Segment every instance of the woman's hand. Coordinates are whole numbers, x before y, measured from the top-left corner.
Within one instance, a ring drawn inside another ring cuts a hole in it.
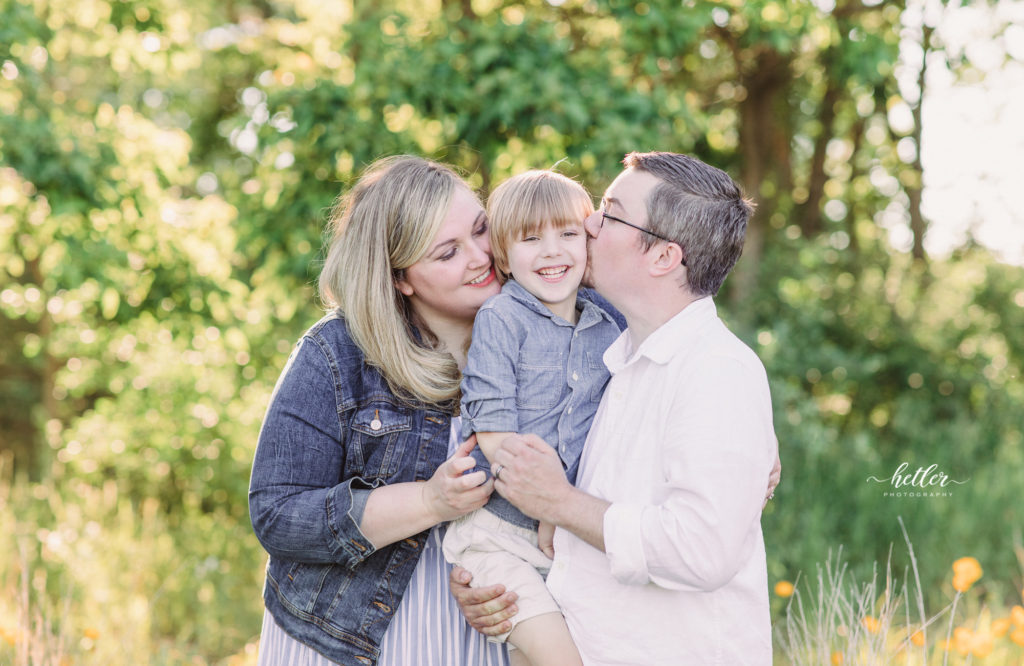
[[[463,615],[473,628],[484,635],[498,636],[511,630],[512,625],[509,619],[519,610],[514,604],[518,596],[512,591],[506,592],[504,585],[475,588],[470,587],[471,575],[466,569],[455,565],[450,574],[450,587]]]
[[[768,486],[762,509],[766,507],[769,500],[774,499],[774,492],[780,481],[781,477],[781,461],[780,459],[777,439],[776,441],[775,460],[772,469],[770,473]]]
[[[493,481],[486,479],[486,473],[482,470],[468,474],[464,473],[476,465],[476,460],[469,455],[476,445],[476,438],[474,434],[461,443],[452,456],[438,467],[431,479],[423,483],[422,496],[424,504],[435,518],[437,523],[451,520],[483,506],[493,490]]]

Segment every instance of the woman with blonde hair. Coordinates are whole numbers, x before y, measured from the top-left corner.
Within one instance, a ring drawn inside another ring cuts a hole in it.
[[[320,279],[320,292],[332,310],[300,338],[275,388],[259,438],[249,492],[250,514],[256,534],[269,555],[264,596],[266,606],[260,652],[260,664],[369,664],[476,665],[507,664],[507,654],[468,626],[448,590],[449,569],[441,554],[439,525],[483,506],[494,487],[482,471],[470,473],[475,438],[459,441],[459,384],[476,311],[500,289],[492,263],[486,216],[472,190],[449,167],[411,156],[376,161],[334,210],[330,245]],[[513,613],[512,593],[496,599]]]

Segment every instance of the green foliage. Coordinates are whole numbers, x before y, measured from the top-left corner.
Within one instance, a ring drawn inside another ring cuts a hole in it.
[[[899,53],[901,12],[894,3],[839,3],[831,12],[809,2],[523,1],[200,3],[13,0],[0,5],[0,449],[12,464],[0,471],[0,539],[17,545],[18,557],[0,562],[0,599],[19,600],[0,609],[51,656],[69,654],[87,663],[208,661],[238,656],[259,630],[263,554],[248,528],[245,488],[260,421],[281,366],[297,336],[320,315],[313,288],[327,210],[362,167],[380,155],[411,152],[456,164],[483,194],[513,172],[556,164],[598,194],[629,150],[687,151],[730,171],[760,203],[743,261],[719,298],[721,310],[765,361],[772,384],[785,477],[763,520],[772,581],[809,571],[839,545],[863,579],[901,538],[895,517],[902,516],[917,549],[928,602],[948,596],[948,562],[970,553],[993,572],[978,588],[1007,603],[1016,569],[1011,546],[1022,523],[1014,486],[1024,468],[1022,345],[1024,273],[972,248],[929,266],[888,247],[885,228],[906,221],[921,174],[894,149],[906,130],[889,126],[888,110],[906,103],[891,76]],[[888,478],[902,461],[912,469],[933,464],[963,484],[949,498],[889,498],[868,476]]]

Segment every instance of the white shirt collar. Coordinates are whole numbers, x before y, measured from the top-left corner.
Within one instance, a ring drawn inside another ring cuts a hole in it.
[[[687,349],[706,323],[717,319],[717,310],[711,296],[705,296],[691,303],[649,335],[634,352],[630,329],[623,332],[604,354],[604,362],[613,375],[644,356],[657,364],[664,364],[670,361],[679,351]]]

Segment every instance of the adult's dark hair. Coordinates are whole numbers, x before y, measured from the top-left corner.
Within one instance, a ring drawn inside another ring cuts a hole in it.
[[[648,196],[646,206],[650,230],[679,244],[682,248],[687,268],[687,278],[690,291],[698,296],[715,295],[741,255],[748,221],[754,210],[753,202],[744,197],[738,185],[723,171],[687,155],[664,152],[633,153],[625,156],[623,163],[626,167],[650,173],[661,180]],[[645,252],[659,240],[648,234],[638,234]]]

